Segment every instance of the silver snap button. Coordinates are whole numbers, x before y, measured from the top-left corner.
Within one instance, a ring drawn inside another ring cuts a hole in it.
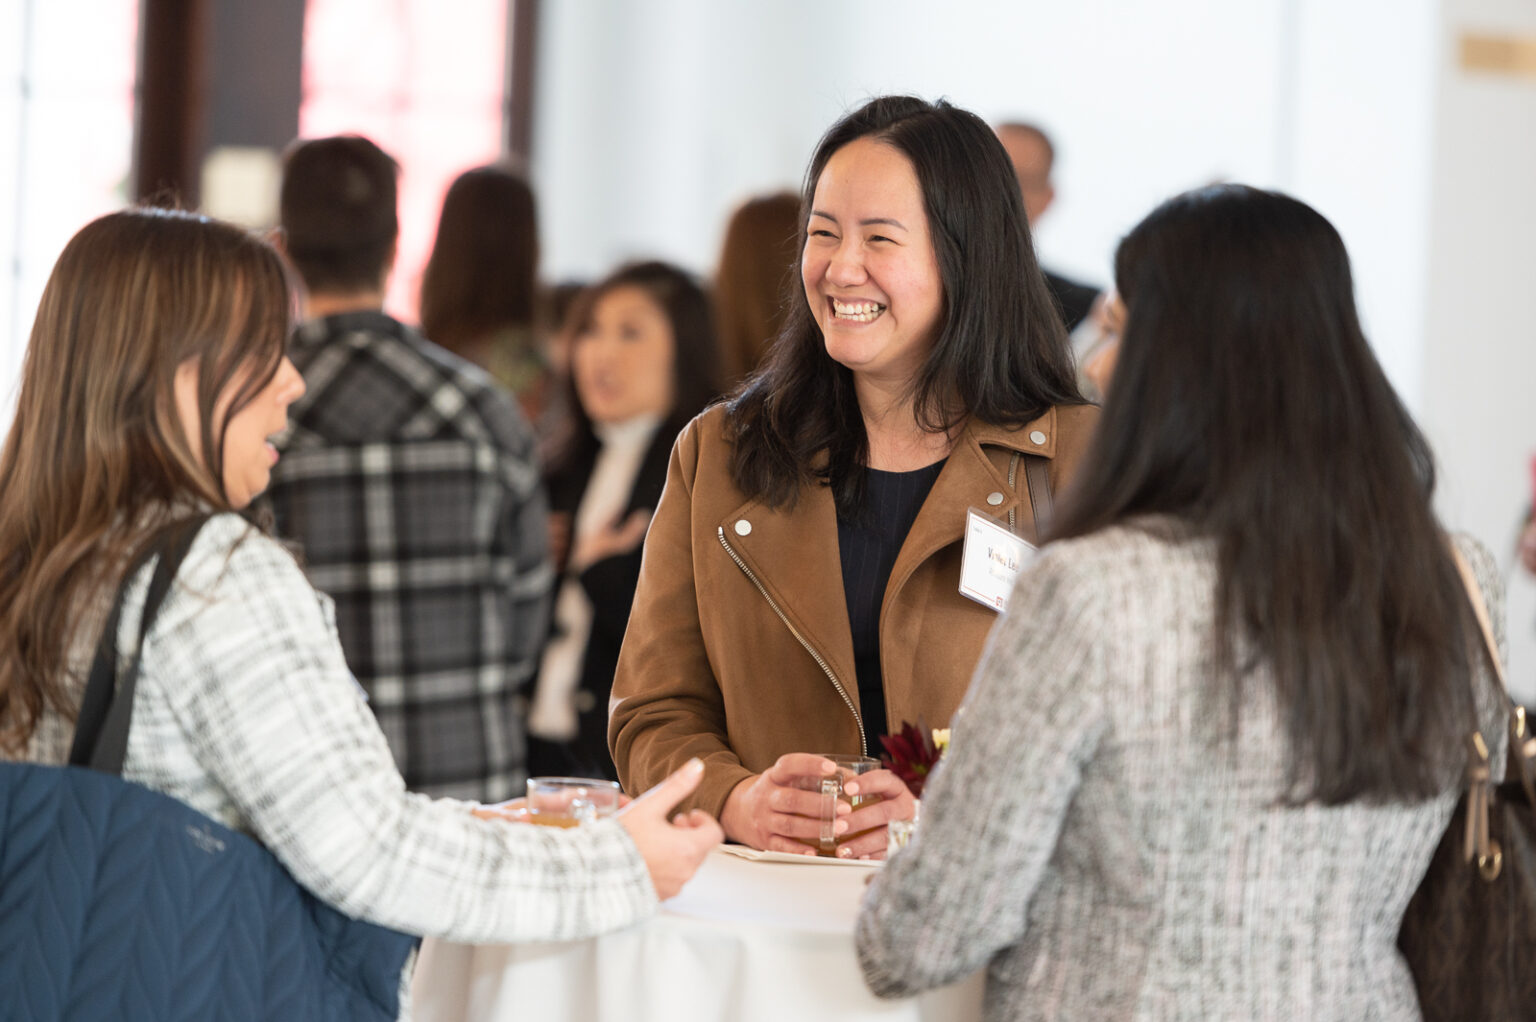
[[[1046,441],[1047,437],[1042,431],[1037,430],[1030,432],[1029,436],[1030,440],[1036,445],[1043,445]]]
[[[745,519],[741,519],[736,522],[734,526],[734,530],[737,535],[744,537],[750,534],[752,527],[749,521]]]
[[[986,498],[988,505],[996,506],[1002,503],[1004,499],[1004,495],[1000,492],[992,492]]]

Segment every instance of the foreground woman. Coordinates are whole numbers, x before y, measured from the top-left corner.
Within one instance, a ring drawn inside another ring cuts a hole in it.
[[[997,611],[961,595],[963,536],[973,507],[1029,541],[1038,540],[1051,503],[1076,468],[1097,412],[1078,395],[1060,321],[1034,258],[1017,184],[1002,146],[984,122],[964,110],[907,97],[873,99],[832,126],[815,151],[807,177],[800,265],[802,292],[765,366],[727,402],[700,415],[679,437],[647,543],[636,599],[614,683],[609,739],[624,787],[641,790],[695,755],[707,769],[694,803],[717,815],[732,840],[773,851],[801,852],[820,835],[820,797],[795,785],[825,767],[815,754],[880,754],[879,738],[909,723],[946,724],[958,705]],[[859,777],[860,794],[882,796],[836,823],[844,856],[883,856],[889,819],[912,817],[913,799],[895,773],[881,770]]]
[[[468,942],[568,939],[627,926],[679,889],[719,838],[718,827],[701,813],[670,824],[666,812],[696,784],[698,770],[675,779],[661,798],[639,799],[621,819],[566,831],[477,819],[463,803],[409,794],[343,657],[327,599],[313,589],[287,550],[235,514],[267,486],[276,454],[270,443],[305,384],[284,354],[292,298],[276,252],[235,227],[183,213],[143,209],[106,216],[83,228],[66,247],[45,289],[26,357],[16,419],[0,456],[0,756],[57,765],[67,758],[90,658],[126,565],[169,524],[209,512],[145,641],[123,775],[259,839],[316,896],[349,915],[398,930]],[[134,647],[151,564],[131,580],[116,646],[126,656]]]
[[[1377,365],[1358,324],[1347,257],[1336,230],[1309,207],[1284,196],[1231,185],[1190,193],[1159,207],[1121,243],[1115,269],[1127,316],[1118,367],[1093,452],[1054,543],[1020,581],[979,668],[946,760],[926,789],[920,837],[875,879],[856,929],[867,983],[888,997],[936,986],[986,965],[988,1019],[1418,1019],[1414,986],[1395,945],[1401,917],[1451,816],[1467,761],[1468,737],[1479,726],[1502,765],[1502,707],[1448,542],[1431,512],[1431,452]],[[1458,540],[1501,634],[1502,600],[1491,558],[1473,542]]]

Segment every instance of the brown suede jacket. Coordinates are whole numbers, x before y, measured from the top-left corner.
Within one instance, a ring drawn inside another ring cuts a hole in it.
[[[1012,510],[1021,536],[1037,538],[1022,454],[1046,458],[1052,491],[1059,497],[1084,452],[1099,411],[1095,406],[1059,406],[1019,429],[971,421],[963,430],[900,550],[884,596],[879,631],[888,720],[867,723],[860,718],[852,641],[842,582],[834,501],[828,486],[805,485],[793,507],[772,509],[743,495],[731,481],[730,447],[722,435],[724,408],[716,405],[684,428],[673,449],[664,491],[646,539],[639,583],[612,690],[608,739],[625,791],[638,795],[695,755],[707,767],[698,791],[682,808],[702,808],[718,817],[732,788],[789,752],[860,753],[866,726],[888,734],[906,722],[945,727],[961,700],[997,614],[958,593],[965,514],[974,506],[1006,522]]]

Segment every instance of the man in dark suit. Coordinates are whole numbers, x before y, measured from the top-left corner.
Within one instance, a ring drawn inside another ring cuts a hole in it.
[[[1032,231],[1053,200],[1054,192],[1051,177],[1054,160],[1054,147],[1048,136],[1037,125],[1021,122],[1008,122],[996,126],[995,131],[1011,158],[1020,187],[1026,214]],[[1042,267],[1042,272],[1062,314],[1068,332],[1073,331],[1089,314],[1100,292],[1098,288],[1069,279]]]

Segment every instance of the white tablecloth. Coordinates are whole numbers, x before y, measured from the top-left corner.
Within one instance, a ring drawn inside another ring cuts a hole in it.
[[[982,975],[908,1001],[880,1001],[867,991],[859,972],[852,940],[853,923],[869,869],[851,866],[749,862],[716,850],[683,892],[649,921],[616,934],[571,943],[469,946],[425,940],[413,984],[416,1022],[484,1022],[502,1020],[597,1022],[796,1022],[810,1019],[825,1022],[964,1022],[981,1018]]]

